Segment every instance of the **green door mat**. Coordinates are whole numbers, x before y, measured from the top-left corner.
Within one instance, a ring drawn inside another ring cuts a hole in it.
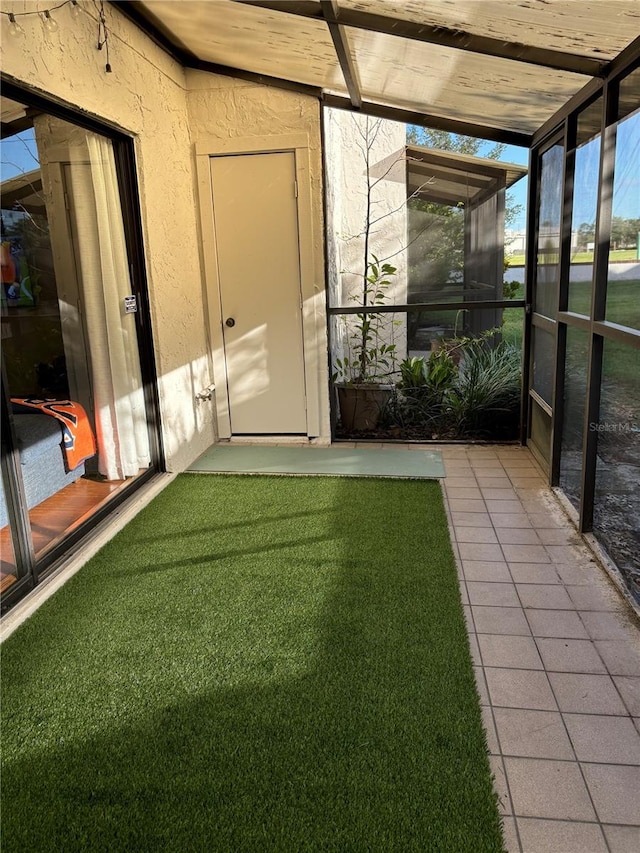
[[[207,450],[188,469],[192,472],[267,474],[284,474],[359,476],[413,478],[440,478],[445,476],[441,452],[429,450],[361,449],[332,447],[328,448],[307,447],[238,446],[215,445]]]

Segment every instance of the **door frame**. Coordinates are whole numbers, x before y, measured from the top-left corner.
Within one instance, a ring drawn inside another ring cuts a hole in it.
[[[306,401],[307,436],[320,436],[319,385],[319,326],[324,320],[318,313],[318,293],[314,281],[314,252],[312,220],[309,139],[306,133],[240,138],[228,140],[209,138],[196,143],[195,149],[200,218],[202,256],[204,272],[204,301],[215,387],[215,400],[217,419],[217,434],[219,438],[230,438],[232,434],[224,343],[222,326],[221,295],[218,267],[217,249],[210,158],[218,156],[281,153],[293,153],[297,188],[298,249],[299,253],[303,349]]]

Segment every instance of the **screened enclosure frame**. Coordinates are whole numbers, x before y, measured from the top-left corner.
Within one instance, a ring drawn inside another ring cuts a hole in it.
[[[459,336],[479,337],[483,332],[496,329],[499,324],[496,318],[497,311],[509,310],[522,312],[522,330],[524,335],[525,298],[502,298],[504,271],[504,218],[506,190],[528,173],[526,167],[406,143],[405,148],[405,211],[408,219],[410,213],[409,202],[414,199],[431,203],[439,207],[460,208],[464,215],[461,236],[462,266],[459,271],[460,279],[454,289],[461,292],[447,299],[443,293],[447,282],[424,279],[425,287],[421,288],[422,278],[407,279],[407,301],[370,304],[347,297],[348,302],[332,303],[329,269],[326,270],[327,318],[329,377],[335,372],[334,348],[338,342],[332,320],[357,316],[366,317],[389,315],[406,318],[407,358],[410,350],[409,317],[427,313],[466,312],[465,322]],[[338,409],[335,392],[336,384],[331,380],[330,401],[332,436],[335,440],[338,421]],[[325,147],[323,163],[325,219],[328,223],[326,208],[329,179]],[[413,241],[407,233],[401,252],[409,256],[409,247]],[[482,286],[494,292],[483,298],[475,298]],[[477,248],[475,243],[488,238],[490,250]],[[433,297],[429,302],[418,298],[426,291],[432,291]],[[416,294],[416,300],[411,299],[412,289]]]
[[[606,320],[609,258],[611,243],[612,207],[614,188],[614,166],[617,123],[632,112],[632,108],[620,117],[618,108],[620,83],[631,74],[640,74],[640,47],[636,42],[620,57],[604,80],[591,82],[562,112],[555,123],[550,122],[535,135],[530,164],[531,183],[529,189],[529,228],[527,252],[527,305],[533,305],[536,283],[536,250],[539,234],[537,211],[540,181],[540,158],[549,147],[560,141],[563,146],[562,216],[559,250],[559,281],[554,319],[536,315],[529,308],[525,341],[526,351],[530,352],[531,330],[537,326],[553,333],[555,348],[552,405],[548,407],[551,420],[551,440],[548,470],[550,485],[561,488],[562,434],[566,414],[564,410],[568,330],[579,330],[588,336],[587,390],[582,428],[582,458],[578,524],[581,534],[594,530],[594,519],[599,431],[592,426],[599,423],[605,342],[610,341],[640,351],[640,330]],[[600,146],[591,301],[588,315],[569,310],[569,300],[572,211],[579,115],[595,103],[601,98]],[[530,359],[526,359],[527,423],[530,435],[532,402]],[[634,107],[640,109],[640,94]]]

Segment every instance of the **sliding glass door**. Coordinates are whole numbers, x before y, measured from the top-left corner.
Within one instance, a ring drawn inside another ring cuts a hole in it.
[[[146,389],[141,362],[140,303],[131,278],[131,258],[124,225],[122,194],[113,139],[3,96],[2,103],[3,140],[1,198],[2,293],[1,302],[3,380],[6,444],[2,451],[7,460],[0,503],[3,579],[8,589],[30,570],[16,554],[11,518],[23,519],[27,542],[21,550],[33,563],[31,571],[36,581],[71,536],[158,463],[152,395]]]

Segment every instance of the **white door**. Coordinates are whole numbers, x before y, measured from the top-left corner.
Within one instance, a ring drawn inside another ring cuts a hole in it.
[[[303,434],[307,433],[299,246],[296,189],[295,156],[292,152],[211,157],[211,171],[218,271],[231,428],[232,434]]]

